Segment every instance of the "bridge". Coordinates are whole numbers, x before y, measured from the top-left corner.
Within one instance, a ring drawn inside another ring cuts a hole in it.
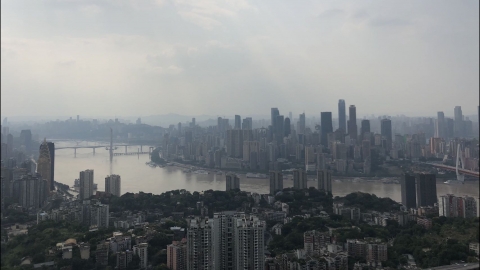
[[[59,147],[55,147],[55,150],[70,149],[74,149],[74,157],[76,157],[76,150],[79,149],[84,149],[89,148],[93,150],[93,154],[95,155],[95,149],[98,148],[105,148],[110,151],[112,156],[126,155],[145,154],[149,154],[153,151],[154,147],[150,146],[148,152],[144,152],[143,149],[143,145],[140,145],[140,148],[138,152],[128,152],[128,146],[134,146],[136,145],[128,144],[122,144],[120,145],[104,145],[84,146],[77,146]],[[113,150],[117,149],[119,147],[125,147],[125,152],[123,153],[113,153]]]
[[[450,171],[455,171],[456,173],[456,167],[446,165],[435,163],[425,163],[435,167]],[[479,172],[469,170],[461,168],[460,169],[459,167],[458,172],[462,174],[471,176],[479,178],[480,176]]]

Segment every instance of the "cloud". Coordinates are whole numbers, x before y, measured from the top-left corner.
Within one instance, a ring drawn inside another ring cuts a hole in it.
[[[97,5],[93,4],[89,5],[88,5],[81,7],[81,11],[88,16],[91,16],[99,14],[102,12],[102,8]]]

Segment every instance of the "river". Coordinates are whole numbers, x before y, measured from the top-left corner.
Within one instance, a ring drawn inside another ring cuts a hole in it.
[[[181,168],[169,166],[162,168],[158,167],[153,168],[145,164],[149,159],[149,154],[137,155],[115,156],[110,167],[108,150],[104,148],[97,148],[94,155],[92,148],[77,149],[75,157],[73,149],[57,149],[55,157],[55,180],[73,187],[74,179],[79,178],[79,172],[88,169],[94,170],[94,182],[98,184],[98,190],[103,191],[105,187],[105,177],[110,174],[110,168],[113,174],[121,175],[121,194],[129,192],[135,193],[142,192],[157,194],[172,190],[183,189],[191,192],[209,190],[225,190],[225,176],[213,174],[206,175],[190,173],[184,173]],[[352,182],[353,179],[333,177],[332,190],[334,196],[341,196],[358,191],[375,194],[380,197],[389,197],[396,201],[401,202],[401,190],[399,184],[384,184],[380,181],[372,181]],[[444,184],[444,180],[437,180],[437,195],[452,194],[459,196],[467,195],[475,197],[479,197],[478,181],[468,182],[464,184]],[[250,192],[269,193],[269,179],[257,179],[247,178],[243,175],[239,175],[241,190]],[[72,147],[78,143],[67,141],[55,141],[56,147]],[[79,142],[78,146],[109,145],[104,142]],[[284,187],[293,187],[293,181],[284,178]],[[128,152],[137,152],[140,146],[128,146]],[[114,153],[125,153],[125,147],[121,146]],[[316,180],[309,179],[308,186],[316,186]],[[148,146],[143,146],[143,151],[148,151]]]

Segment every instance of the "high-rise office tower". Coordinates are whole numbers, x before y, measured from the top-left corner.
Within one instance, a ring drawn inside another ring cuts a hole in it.
[[[386,144],[387,142],[386,148],[387,150],[391,150],[392,148],[392,127],[391,120],[386,118],[381,120],[381,134],[386,140]]]
[[[226,191],[237,189],[240,189],[240,182],[239,177],[235,174],[226,174]]]
[[[416,180],[416,197],[417,207],[426,206],[434,206],[437,201],[436,178],[435,174],[424,174],[422,173],[415,176]]]
[[[111,175],[106,177],[105,180],[105,192],[113,195],[119,197],[121,196],[121,178],[119,175],[115,175],[113,174]]]
[[[44,141],[40,146],[39,151],[39,157],[37,165],[37,171],[41,176],[41,177],[47,181],[47,183],[49,190],[50,191],[54,190],[53,176],[53,159],[51,155],[50,146],[49,148],[49,143],[46,142],[45,138]]]
[[[402,177],[400,181],[401,187],[401,193],[402,203],[407,209],[416,208],[416,183],[415,176],[413,175],[405,174],[403,178]]]
[[[288,118],[285,118],[284,123],[284,137],[288,137],[290,135],[291,131],[291,127],[290,118],[286,117]]]
[[[330,171],[326,170],[317,170],[317,189],[326,192],[332,193],[332,176]]]
[[[222,117],[218,117],[217,120],[217,132],[221,133],[226,130],[224,128],[223,125],[223,119]]]
[[[182,132],[182,125],[180,121],[177,126],[178,131],[178,135],[181,136]]]
[[[332,113],[330,112],[321,112],[321,144],[325,147],[329,146],[328,145],[328,141],[327,134],[333,132],[332,117]]]
[[[311,146],[306,146],[304,150],[305,154],[305,170],[308,171],[314,171],[316,166],[315,159],[314,147],[310,145]]]
[[[445,138],[445,120],[444,113],[440,111],[441,112],[437,112],[437,123],[435,131],[435,137],[440,138]]]
[[[455,136],[454,133],[454,120],[451,118],[445,118],[446,127],[445,136],[448,138],[453,138]]]
[[[461,106],[455,106],[454,111],[454,136],[457,137],[462,137],[464,136],[463,129],[464,129],[463,116]]]
[[[241,119],[240,115],[235,115],[235,124],[234,129],[241,129]]]
[[[229,157],[238,158],[242,158],[243,154],[243,130],[230,129],[232,130],[227,130],[226,135],[226,146],[227,154]]]
[[[305,134],[306,123],[305,114],[306,113],[303,113],[299,115],[299,125],[297,134]]]
[[[253,128],[253,122],[251,117],[246,117],[248,118],[243,119],[242,125],[242,129],[247,130],[252,130]]]
[[[283,142],[284,134],[284,116],[282,115],[278,115],[280,116],[277,116],[275,128],[275,137],[274,139],[276,140],[277,144],[279,144]]]
[[[297,169],[293,170],[293,187],[296,189],[307,189],[307,176],[306,172],[302,169]]]
[[[265,223],[261,221],[255,216],[249,216],[251,217],[236,218],[234,225],[234,232],[233,234],[235,238],[234,252],[235,256],[235,269],[250,269],[263,270],[265,266],[264,243]],[[226,267],[221,269],[227,269]]]
[[[349,134],[351,139],[357,140],[357,136],[358,130],[356,120],[357,122],[356,115],[356,109],[355,105],[351,105],[349,108],[349,112],[348,129],[348,134]]]
[[[346,111],[345,100],[341,99],[340,99],[338,103],[338,107],[339,125],[339,129],[344,129],[342,130],[347,131],[346,122]]]
[[[192,123],[191,121],[192,127],[194,127],[196,126],[196,119],[194,118],[192,118]]]
[[[361,121],[361,129],[360,136],[363,141],[365,139],[364,134],[365,133],[370,132],[370,120],[365,119]]]
[[[270,183],[270,195],[275,195],[278,191],[282,191],[283,189],[283,176],[281,172],[279,171],[270,171],[269,175]]]
[[[22,130],[20,134],[20,136],[21,144],[25,146],[26,155],[27,154],[31,154],[32,150],[32,137],[31,130],[29,129],[25,130]]]
[[[50,154],[51,165],[50,163],[51,168],[50,171],[51,171],[50,190],[54,190],[54,186],[55,164],[55,146],[53,142],[47,142],[48,147]]]
[[[88,200],[93,194],[94,175],[94,171],[92,170],[86,170],[80,172],[80,186],[79,199],[82,200]]]
[[[279,112],[278,108],[271,108],[271,124],[273,128],[273,130],[276,130],[277,116],[281,115],[279,113]]]

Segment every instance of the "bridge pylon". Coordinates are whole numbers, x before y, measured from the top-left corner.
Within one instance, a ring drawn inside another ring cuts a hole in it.
[[[455,165],[456,170],[457,180],[463,182],[464,182],[465,176],[464,174],[459,171],[459,163],[461,163],[461,169],[464,169],[464,167],[463,152],[461,151],[461,147],[459,143],[457,147],[456,162],[456,167]]]

